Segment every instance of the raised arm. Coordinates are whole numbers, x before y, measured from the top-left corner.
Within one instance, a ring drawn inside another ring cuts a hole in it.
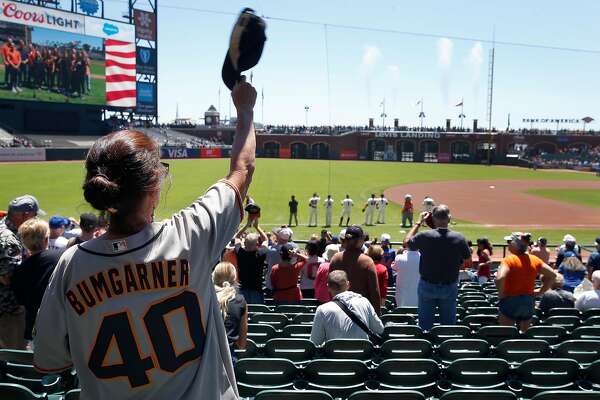
[[[255,161],[256,141],[253,123],[253,110],[255,103],[257,94],[255,89],[251,85],[245,81],[245,77],[242,76],[241,82],[237,83],[232,92],[232,99],[237,111],[237,126],[231,152],[231,156],[230,171],[226,179],[237,188],[242,198],[245,198],[255,167]]]

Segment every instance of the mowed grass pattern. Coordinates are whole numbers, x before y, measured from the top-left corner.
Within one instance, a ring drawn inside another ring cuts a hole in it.
[[[542,189],[534,189],[526,191],[527,193],[555,200],[571,203],[575,203],[590,207],[600,208],[600,190],[590,189],[574,189],[564,190]]]
[[[360,210],[365,200],[374,192],[377,196],[386,188],[408,183],[456,180],[490,179],[598,180],[594,175],[582,173],[541,171],[495,166],[491,167],[474,165],[344,161],[259,159],[249,195],[262,207],[262,224],[269,229],[277,225],[288,224],[288,202],[291,194],[295,194],[300,203],[299,216],[301,226],[294,228],[296,238],[307,238],[321,229],[305,227],[308,217],[308,199],[315,191],[324,199],[329,191],[335,199],[333,222],[335,226],[339,220],[340,202],[347,192],[354,200],[355,204],[351,222],[362,223],[364,218]],[[48,213],[75,216],[90,209],[83,198],[81,187],[84,175],[83,162],[49,162],[42,163],[0,164],[0,208],[18,195],[28,193],[35,195]],[[165,218],[189,204],[213,183],[226,175],[229,167],[229,159],[211,160],[167,160],[171,166],[172,181],[166,184],[156,218]],[[373,236],[386,232],[392,235],[393,240],[401,240],[405,232],[399,227],[401,204],[391,204],[386,211],[387,224],[368,228],[368,232]],[[462,221],[459,214],[454,228],[473,240],[485,235],[495,242],[500,242],[508,230],[497,228],[487,228]],[[534,231],[534,236],[545,235],[552,242],[558,242],[566,232],[577,234],[579,241],[590,243],[599,234],[600,230],[562,230]],[[559,200],[586,203],[590,191],[581,191],[574,197],[563,197]],[[324,224],[324,211],[322,206],[319,210],[319,222]],[[420,199],[416,199],[416,207],[420,210]],[[332,232],[337,233],[340,229],[333,227]]]

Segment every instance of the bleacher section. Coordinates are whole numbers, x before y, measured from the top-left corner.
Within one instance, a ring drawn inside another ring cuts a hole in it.
[[[8,147],[14,140],[14,136],[12,135],[7,131],[0,127],[0,147]]]
[[[46,134],[42,135],[31,135],[27,138],[32,142],[35,147],[60,148],[88,148],[101,136],[91,136],[69,135],[53,135]]]
[[[192,148],[229,148],[230,146],[224,144],[216,138],[212,139],[199,138],[191,135],[168,128],[135,128],[145,133],[157,142],[161,146],[181,147]]]

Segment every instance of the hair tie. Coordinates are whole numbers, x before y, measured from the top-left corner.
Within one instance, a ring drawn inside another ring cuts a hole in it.
[[[96,177],[101,177],[109,181],[110,181],[110,180],[106,174],[102,173],[98,173],[97,172]]]
[[[229,287],[231,286],[230,282],[226,281],[224,283],[223,281],[222,287],[225,288]]]

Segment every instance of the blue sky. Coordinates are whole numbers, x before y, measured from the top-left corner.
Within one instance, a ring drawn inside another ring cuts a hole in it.
[[[158,19],[159,111],[161,122],[174,119],[177,102],[181,117],[199,118],[211,104],[220,107],[226,116],[229,112],[229,95],[220,78],[221,66],[235,16],[169,8],[174,6],[205,8],[227,12],[238,12],[247,5],[266,16],[436,34],[444,36],[462,36],[490,40],[494,25],[498,41],[599,50],[596,54],[497,45],[496,51],[493,125],[504,129],[509,112],[512,126],[530,126],[520,120],[529,117],[580,118],[588,115],[600,120],[600,63],[599,26],[600,2],[591,0],[566,2],[553,0],[545,1],[425,1],[383,0],[366,2],[336,0],[316,1],[263,0],[207,2],[163,0]],[[443,125],[446,117],[458,125],[459,109],[453,106],[464,97],[466,119],[478,118],[485,126],[489,43],[463,41],[328,27],[328,38],[331,91],[328,105],[327,75],[324,26],[268,20],[267,42],[261,63],[253,70],[254,84],[260,93],[254,117],[258,122],[262,118],[260,92],[264,90],[264,116],[267,123],[303,124],[305,119],[304,105],[311,106],[308,115],[309,124],[326,124],[330,122],[336,124],[364,124],[373,116],[379,124],[380,104],[385,97],[389,124],[397,117],[402,124],[418,125],[416,100],[424,99],[427,125]],[[597,129],[600,124],[595,122],[589,127]]]
[[[32,41],[37,44],[44,45],[52,45],[56,43],[66,44],[77,41],[82,44],[88,44],[92,47],[102,47],[103,38],[99,38],[72,33],[49,29],[35,27],[32,31]]]

